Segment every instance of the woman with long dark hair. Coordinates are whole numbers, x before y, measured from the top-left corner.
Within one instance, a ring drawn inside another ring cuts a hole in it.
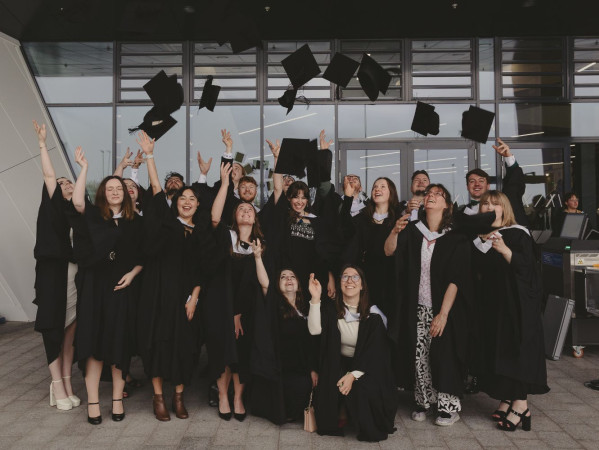
[[[198,195],[191,187],[183,186],[173,197],[170,209],[166,200],[166,195],[161,186],[154,158],[154,141],[141,131],[137,140],[146,156],[153,197],[148,199],[144,217],[144,251],[146,258],[141,294],[143,305],[138,314],[139,351],[142,357],[146,374],[152,381],[154,391],[153,408],[156,418],[161,421],[170,421],[170,415],[165,403],[163,391],[163,381],[169,381],[176,387],[172,399],[172,408],[177,418],[188,419],[188,413],[184,403],[184,387],[191,382],[194,365],[199,352],[197,347],[199,327],[199,320],[196,308],[201,291],[207,280],[206,261],[213,250],[210,246],[211,233],[207,216],[200,217],[198,213],[199,204]]]
[[[396,255],[397,276],[408,281],[403,289],[406,315],[402,324],[408,333],[410,347],[405,364],[412,369],[408,372],[415,374],[414,387],[416,408],[411,415],[413,420],[422,421],[432,413],[432,406],[437,406],[438,414],[435,423],[440,426],[453,425],[459,418],[468,346],[467,302],[470,298],[470,252],[467,240],[463,235],[451,231],[452,217],[451,195],[442,184],[432,184],[427,187],[424,199],[424,210],[420,220],[408,223],[405,219],[398,220],[385,243],[385,254]]]
[[[502,192],[489,191],[481,197],[479,214],[495,211],[496,218],[492,225],[494,230],[473,240],[473,266],[475,273],[476,298],[480,305],[480,339],[482,343],[479,366],[482,370],[478,377],[481,390],[500,402],[498,409],[492,415],[493,420],[497,421],[500,429],[513,432],[520,423],[525,431],[531,430],[531,416],[526,398],[530,394],[543,394],[548,392],[541,313],[542,307],[541,283],[536,264],[533,239],[526,228],[516,224],[514,213],[509,200]]]
[[[257,355],[252,362],[253,372],[251,411],[253,415],[265,417],[277,424],[298,420],[303,416],[303,410],[307,406],[311,390],[318,382],[315,340],[309,333],[307,324],[308,306],[303,294],[299,281],[294,271],[290,269],[283,269],[276,271],[276,276],[269,277],[262,258],[262,246],[259,240],[251,244],[256,262],[257,275],[264,295],[264,307],[257,313],[256,342],[261,349],[261,359]]]
[[[34,254],[36,261],[35,298],[34,303],[38,306],[34,330],[41,332],[52,379],[50,386],[50,406],[55,406],[60,410],[68,410],[80,405],[80,399],[74,395],[71,384],[71,378],[74,349],[73,345],[76,323],[77,290],[75,284],[77,265],[73,263],[72,246],[70,235],[71,228],[67,216],[68,212],[74,212],[71,200],[74,186],[70,180],[63,177],[57,178],[46,146],[46,127],[33,121],[34,128],[38,137],[44,182],[41,202],[38,213]]]
[[[311,334],[320,336],[321,341],[318,365],[319,378],[314,406],[318,433],[326,435],[341,435],[348,416],[356,429],[358,439],[364,441],[377,441],[384,440],[395,431],[394,422],[397,406],[397,394],[391,369],[389,340],[386,331],[386,320],[379,309],[370,303],[367,284],[364,273],[358,266],[347,265],[342,269],[339,280],[340,284],[335,300],[325,299],[321,301],[322,288],[315,276],[311,274],[309,287],[311,296],[308,327]]]
[[[211,379],[216,379],[219,393],[219,417],[228,421],[233,415],[237,421],[243,421],[247,417],[243,399],[244,388],[250,377],[250,355],[253,341],[255,301],[261,294],[256,272],[255,261],[250,243],[259,239],[264,243],[264,239],[253,204],[241,201],[233,210],[232,228],[228,228],[221,221],[230,181],[231,165],[222,163],[221,168],[221,185],[213,204],[211,213],[216,245],[216,250],[212,256],[211,264],[215,273],[207,285],[206,297],[202,304],[205,338],[208,352],[209,372]],[[234,384],[234,405],[231,411],[227,390],[232,379]]]
[[[86,201],[85,191],[88,163],[82,150],[77,148],[74,160],[82,167],[73,192],[73,203],[76,210],[83,215],[84,221],[78,225],[83,227],[78,232],[88,237],[90,245],[78,253],[84,255],[80,261],[78,314],[80,326],[77,330],[75,344],[79,362],[85,365],[85,378],[88,397],[88,422],[94,425],[100,424],[102,420],[99,404],[99,385],[103,362],[111,367],[113,384],[112,397],[112,421],[122,421],[125,416],[122,400],[125,381],[129,368],[131,354],[128,324],[134,293],[128,288],[142,269],[140,256],[141,224],[135,212],[125,184],[120,177],[110,176],[103,179],[98,188],[94,205]]]

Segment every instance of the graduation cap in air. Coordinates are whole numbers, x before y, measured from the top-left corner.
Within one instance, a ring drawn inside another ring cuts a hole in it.
[[[176,75],[167,76],[164,71],[161,71],[143,86],[144,89],[154,104],[153,108],[149,111],[145,115],[142,123],[137,127],[128,129],[131,134],[140,129],[144,131],[152,138],[157,140],[178,122],[170,115],[179,109],[183,102],[183,90],[181,84],[178,83]]]
[[[463,112],[462,117],[462,129],[461,136],[465,138],[473,140],[480,143],[486,143],[488,138],[495,115],[495,113],[477,107],[471,106],[468,111]]]
[[[286,116],[292,110],[296,101],[299,103],[304,103],[309,107],[310,101],[303,96],[297,96],[297,89],[290,86],[278,100],[279,104],[287,109]]]
[[[439,116],[435,111],[435,106],[418,101],[417,104],[415,113],[411,127],[412,130],[422,135],[427,136],[429,133],[433,135],[438,135],[439,131]]]
[[[275,169],[275,173],[292,175],[298,178],[302,178],[306,175],[305,171],[307,155],[315,149],[317,150],[316,142],[314,139],[314,143],[307,139],[284,138],[281,144],[279,155]]]
[[[364,52],[358,72],[358,80],[363,90],[371,101],[376,101],[380,92],[381,93],[386,94],[387,90],[392,78],[390,74],[372,58],[365,53]]]
[[[360,63],[340,53],[336,53],[323,74],[323,78],[342,87],[346,88],[354,74],[360,65]]]
[[[321,71],[308,45],[306,44],[282,60],[282,64],[294,88],[298,89],[312,79],[318,75]]]
[[[203,88],[199,106],[199,110],[204,107],[213,112],[221,89],[221,87],[216,85],[212,84],[213,80],[213,76],[209,75],[207,78]]]
[[[210,21],[201,23],[201,27],[208,30],[208,33],[214,35],[218,44],[222,46],[229,41],[233,53],[237,54],[252,48],[257,47],[262,48],[262,42],[258,28],[256,24],[244,2],[231,0],[216,0],[201,7],[205,17],[209,17]]]
[[[315,140],[310,143],[314,142],[314,148],[311,147],[309,152],[307,155],[307,169],[308,187],[318,187],[321,182],[330,181],[331,177],[332,161],[332,152],[327,149],[318,151]]]

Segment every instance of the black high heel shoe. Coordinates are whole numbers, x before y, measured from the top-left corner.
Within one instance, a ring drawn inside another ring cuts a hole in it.
[[[498,422],[506,418],[507,414],[507,411],[502,411],[498,409],[496,410],[495,410],[491,416],[492,420],[496,422]],[[512,402],[509,400],[501,400],[499,405],[503,404],[507,404],[511,408]],[[509,410],[510,408],[508,408],[508,412]]]
[[[522,429],[525,431],[531,431],[531,415],[525,415],[530,412],[528,408],[524,411],[520,413],[514,410],[510,407],[506,415],[506,418],[501,421],[497,424],[499,429],[506,431],[515,431],[518,425],[522,424]],[[511,413],[521,418],[519,422],[515,424],[507,419],[507,416]]]
[[[242,422],[245,420],[247,413],[245,412],[243,413],[234,413],[234,417],[237,421]]]
[[[125,412],[117,414],[117,413],[112,412],[112,420],[116,422],[121,421],[125,418]],[[113,403],[118,401],[122,402],[123,399],[122,398],[120,399],[113,399],[112,401]]]
[[[222,419],[226,421],[230,421],[232,416],[232,414],[231,412],[225,413],[220,412],[220,410],[218,410],[218,416]]]
[[[93,425],[98,425],[102,423],[102,416],[100,415],[96,417],[90,417],[88,412],[88,419],[87,417],[88,423],[89,423]],[[91,403],[88,402],[88,406],[91,405],[99,405],[99,402],[95,402]]]

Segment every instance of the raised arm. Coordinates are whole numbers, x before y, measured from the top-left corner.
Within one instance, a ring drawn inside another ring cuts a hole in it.
[[[50,197],[52,197],[57,186],[57,182],[55,172],[48,151],[46,144],[46,127],[43,123],[40,127],[34,119],[33,123],[34,129],[38,137],[38,141],[40,149],[40,154],[42,166],[42,171],[45,185]]]
[[[251,245],[253,252],[255,258],[256,266],[257,277],[262,289],[264,295],[266,295],[269,285],[269,278],[265,267],[262,258],[262,248],[261,244],[260,239],[256,239],[256,241],[252,241]]]
[[[225,154],[227,154],[232,155],[233,141],[231,137],[231,134],[226,129],[222,129],[221,132],[222,137],[222,141],[225,145]]]
[[[283,191],[283,185],[284,183],[283,178],[283,174],[276,173],[276,170],[273,176],[273,183],[274,203],[277,204],[280,197]],[[277,139],[274,145],[270,140],[266,140],[267,143],[274,157],[274,164],[273,169],[275,169],[277,164],[278,159],[280,150],[280,143]]]
[[[155,144],[155,139],[150,139],[148,135],[144,131],[140,131],[136,139],[146,157],[148,174],[150,179],[150,183],[152,188],[153,194],[155,195],[161,191],[162,189],[158,175],[153,153]]]
[[[200,151],[198,151],[197,154],[197,158],[198,164],[200,171],[200,176],[198,182],[201,183],[206,183],[207,181],[207,175],[210,169],[212,161],[212,157],[210,157],[208,161],[203,160],[201,156]]]
[[[398,235],[407,225],[410,214],[406,214],[396,221],[396,223],[385,242],[384,247],[384,251],[386,256],[390,256],[394,254],[396,250],[397,246],[397,239]]]
[[[81,168],[80,174],[77,178],[74,189],[72,199],[73,204],[76,210],[80,213],[85,213],[85,200],[86,182],[88,167],[88,162],[80,145],[75,151],[75,161]]]
[[[124,169],[133,165],[133,163],[130,159],[133,153],[131,152],[129,147],[127,147],[126,153],[116,168],[113,174],[114,176],[118,176],[122,178],[124,173]]]
[[[221,163],[221,185],[212,206],[211,215],[213,228],[216,228],[222,219],[222,215],[227,196],[230,180],[230,174],[232,170],[232,165],[229,163]]]

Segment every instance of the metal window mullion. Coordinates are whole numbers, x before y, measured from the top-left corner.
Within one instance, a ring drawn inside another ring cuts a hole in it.
[[[184,41],[182,44],[183,53],[182,68],[182,83],[184,91],[184,98],[186,130],[185,137],[185,175],[188,185],[192,185],[191,178],[191,119],[190,115],[191,105],[194,100],[194,93],[192,85],[193,79],[191,75],[191,68],[193,64],[193,57],[191,53],[191,49],[194,45],[190,45],[190,41]]]
[[[112,111],[113,112],[112,119],[112,174],[116,168],[116,160],[117,122],[117,100],[120,100],[120,68],[118,64],[120,47],[118,46],[116,41],[113,41],[113,70],[115,71],[113,77],[113,88]]]

